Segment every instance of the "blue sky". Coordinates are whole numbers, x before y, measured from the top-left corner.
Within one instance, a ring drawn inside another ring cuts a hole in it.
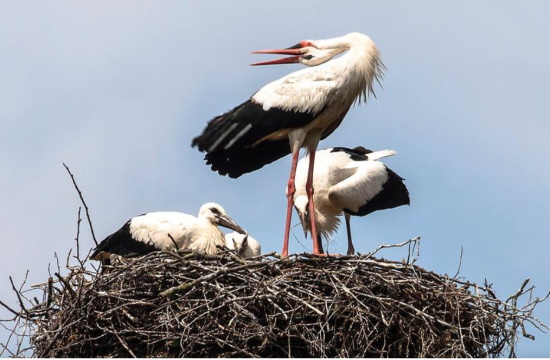
[[[320,148],[340,146],[398,150],[398,154],[384,162],[407,180],[412,205],[351,220],[357,251],[366,252],[383,243],[397,243],[418,235],[422,236],[420,266],[454,276],[463,247],[461,276],[480,283],[487,279],[502,299],[515,292],[525,278],[530,278],[538,297],[550,290],[550,181],[550,127],[548,102],[550,97],[550,4],[542,1],[480,1],[452,2],[422,1],[312,1],[242,2],[126,1],[5,1],[0,4],[0,221],[4,254],[0,275],[1,298],[15,307],[16,299],[10,292],[9,274],[19,283],[28,268],[30,284],[44,281],[55,251],[63,257],[74,244],[79,199],[61,163],[65,162],[74,173],[88,203],[97,236],[102,239],[134,215],[157,210],[175,210],[195,214],[205,201],[219,202],[235,220],[261,242],[264,251],[280,251],[284,227],[286,182],[290,165],[289,157],[236,180],[219,176],[202,163],[203,154],[190,147],[191,139],[200,133],[208,120],[242,102],[266,83],[298,69],[300,65],[249,67],[261,56],[249,54],[252,50],[287,47],[301,40],[337,37],[353,31],[365,33],[377,43],[388,70],[375,99],[352,109],[339,129],[320,144]],[[520,340],[520,357],[548,357],[550,336],[530,329],[537,341]],[[291,253],[311,250],[298,225],[291,236]],[[333,252],[346,252],[345,228],[341,229],[329,247]],[[550,325],[550,304],[542,303],[535,314]],[[90,235],[83,226],[80,245],[88,250],[94,245]],[[385,255],[398,260],[405,255],[396,251]],[[0,328],[0,343],[8,334]]]

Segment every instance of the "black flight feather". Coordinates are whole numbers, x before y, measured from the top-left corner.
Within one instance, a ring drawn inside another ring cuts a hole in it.
[[[201,135],[194,138],[192,142],[192,146],[207,152],[205,159],[212,166],[212,170],[217,171],[222,175],[228,175],[232,178],[236,178],[244,174],[258,169],[290,153],[289,139],[258,141],[282,129],[291,129],[303,127],[316,119],[317,114],[306,112],[299,112],[272,107],[268,110],[264,110],[261,104],[250,99],[222,115],[216,117],[209,122]]]
[[[147,254],[151,252],[160,250],[151,243],[153,242],[145,242],[134,239],[130,231],[130,224],[132,220],[128,220],[119,230],[108,236],[99,244],[90,257],[92,260],[102,252],[106,252],[126,257],[138,256]]]

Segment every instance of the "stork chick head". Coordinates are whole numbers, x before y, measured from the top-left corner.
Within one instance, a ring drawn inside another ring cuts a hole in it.
[[[242,228],[229,217],[222,206],[213,202],[209,202],[201,206],[198,217],[205,219],[211,223],[217,225],[225,227],[236,231],[242,234],[246,234],[246,231]]]
[[[240,256],[244,256],[244,253],[248,245],[248,234],[242,235],[244,234],[238,234],[232,233],[234,234],[227,234],[226,236],[226,247],[227,247],[232,250],[235,250],[236,254]],[[228,236],[230,240],[227,240]]]

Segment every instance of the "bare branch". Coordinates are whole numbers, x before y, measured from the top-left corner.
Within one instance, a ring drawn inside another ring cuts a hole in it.
[[[458,276],[460,272],[462,264],[463,252],[463,247],[461,246],[460,256],[459,259],[459,263],[457,271],[454,276],[455,279],[459,277]]]
[[[420,243],[421,238],[422,237],[418,236],[416,237],[400,243],[394,244],[383,244],[377,247],[374,251],[369,254],[369,256],[373,256],[383,249],[403,247],[412,243]]]
[[[0,305],[1,305],[9,311],[16,316],[20,316],[20,314],[21,313],[17,312],[10,307],[6,304],[4,302],[0,301]]]
[[[96,246],[98,245],[95,235],[92,222],[90,217],[89,210],[89,209],[77,184],[75,179],[68,166],[64,163],[63,164],[63,165],[69,174],[72,180],[74,186],[77,191],[81,201],[85,209],[87,219],[90,229],[92,237]]]
[[[13,280],[11,276],[9,276],[9,279],[13,290],[17,296],[21,310],[25,313],[27,317],[29,316],[29,312],[28,311],[24,305],[21,294],[20,290],[17,290],[14,284]]]
[[[282,259],[273,253],[252,259],[242,259],[222,247],[214,256],[186,250],[160,251],[111,265],[104,273],[92,272],[81,266],[70,266],[68,275],[62,276],[57,272],[48,281],[30,286],[35,291],[42,291],[42,301],[38,304],[20,288],[16,289],[20,303],[25,304],[26,312],[12,309],[16,326],[10,341],[18,341],[16,346],[2,352],[21,357],[25,351],[22,339],[30,339],[32,354],[37,357],[365,357],[497,357],[516,354],[518,338],[534,339],[532,331],[545,331],[549,328],[533,315],[536,306],[550,295],[535,299],[527,281],[505,302],[496,297],[487,281],[482,285],[437,274],[414,264],[419,239],[415,238],[396,245],[385,245],[379,248],[408,247],[408,258],[398,261],[378,259],[372,255],[319,257],[308,254],[295,254]]]

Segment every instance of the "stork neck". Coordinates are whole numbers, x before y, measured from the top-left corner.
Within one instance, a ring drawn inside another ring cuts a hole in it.
[[[199,222],[202,228],[201,236],[194,241],[192,243],[189,247],[193,250],[209,254],[216,254],[218,250],[216,246],[223,246],[225,243],[225,239],[224,235],[218,227],[206,219],[204,218],[199,218]]]
[[[319,66],[326,66],[326,71],[337,75],[344,86],[340,87],[351,94],[348,94],[355,100],[366,102],[367,98],[370,94],[374,94],[373,87],[375,79],[378,82],[383,75],[384,66],[381,60],[380,53],[374,44],[370,39],[350,47],[348,51],[339,57]]]

